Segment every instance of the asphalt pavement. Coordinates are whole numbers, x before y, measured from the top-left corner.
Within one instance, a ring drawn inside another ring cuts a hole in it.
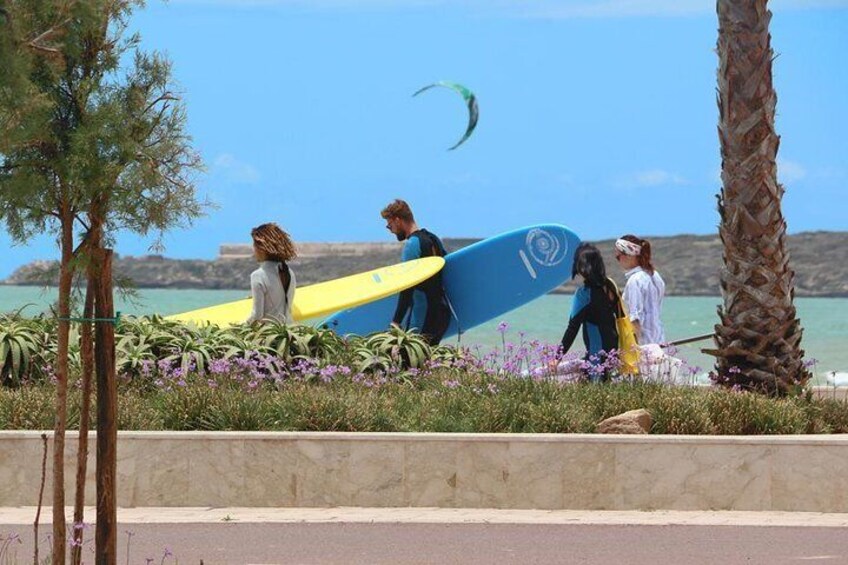
[[[848,564],[848,514],[745,512],[613,512],[465,509],[378,509],[348,508],[312,509],[143,508],[119,510],[118,563],[245,564],[425,564],[561,563],[649,565],[662,564]],[[34,508],[0,508],[0,537],[17,536],[0,555],[0,562],[32,562]],[[49,553],[50,513],[43,511],[39,534],[41,557]],[[84,560],[92,563],[94,530],[90,526],[85,529]]]

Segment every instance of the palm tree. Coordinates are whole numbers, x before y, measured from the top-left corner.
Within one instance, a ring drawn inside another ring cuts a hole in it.
[[[718,129],[722,161],[722,188],[718,200],[720,219],[719,233],[724,246],[721,282],[723,305],[718,308],[720,323],[716,325],[716,349],[710,352],[717,356],[716,379],[720,383],[775,395],[785,395],[807,382],[811,376],[803,362],[803,351],[800,347],[802,330],[794,305],[794,273],[789,266],[789,256],[786,246],[786,223],[781,210],[783,187],[777,180],[776,156],[780,140],[774,128],[776,97],[772,82],[772,63],[774,56],[770,44],[769,24],[771,17],[766,0],[718,0],[719,38],[718,103],[720,116]]]

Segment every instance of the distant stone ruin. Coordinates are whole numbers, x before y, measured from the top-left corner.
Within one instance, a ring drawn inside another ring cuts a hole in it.
[[[356,243],[334,242],[304,242],[296,244],[298,258],[343,257],[352,257],[368,255],[376,253],[400,251],[400,244],[395,242],[370,242]],[[253,247],[249,244],[221,244],[219,250],[219,260],[249,258],[253,256]]]

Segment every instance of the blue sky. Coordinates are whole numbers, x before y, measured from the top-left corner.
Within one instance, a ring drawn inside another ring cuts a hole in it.
[[[590,241],[631,232],[645,236],[715,233],[718,217],[715,207],[720,162],[716,125],[717,22],[713,0],[172,0],[168,3],[153,0],[132,19],[146,49],[167,52],[187,105],[190,132],[208,167],[198,188],[219,205],[190,229],[172,232],[165,237],[166,256],[214,258],[221,242],[249,242],[249,228],[266,221],[278,221],[299,241],[380,241],[389,239],[378,211],[394,196],[409,200],[421,225],[441,235],[484,237],[533,223],[560,222]],[[846,229],[845,187],[848,182],[848,62],[848,0],[771,1],[775,85],[778,93],[779,175],[787,190],[783,207],[790,232]],[[456,151],[445,151],[461,137],[468,117],[461,96],[439,88],[412,99],[413,91],[438,79],[460,82],[477,93],[481,116],[474,135]],[[7,251],[0,262],[0,278],[29,260],[57,258],[54,241],[46,236]],[[145,255],[152,240],[119,233],[115,250],[122,255]],[[2,232],[0,242],[7,249],[10,239]]]

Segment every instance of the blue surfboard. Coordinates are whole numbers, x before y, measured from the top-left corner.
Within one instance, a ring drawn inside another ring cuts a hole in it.
[[[451,323],[444,337],[456,335],[525,304],[549,292],[569,279],[572,271],[574,252],[581,239],[565,226],[554,224],[541,224],[512,231],[481,241],[447,255],[442,273],[445,289],[454,313]],[[390,325],[397,303],[398,295],[389,297],[340,312],[327,319],[323,324],[339,333],[362,335],[386,330]]]

